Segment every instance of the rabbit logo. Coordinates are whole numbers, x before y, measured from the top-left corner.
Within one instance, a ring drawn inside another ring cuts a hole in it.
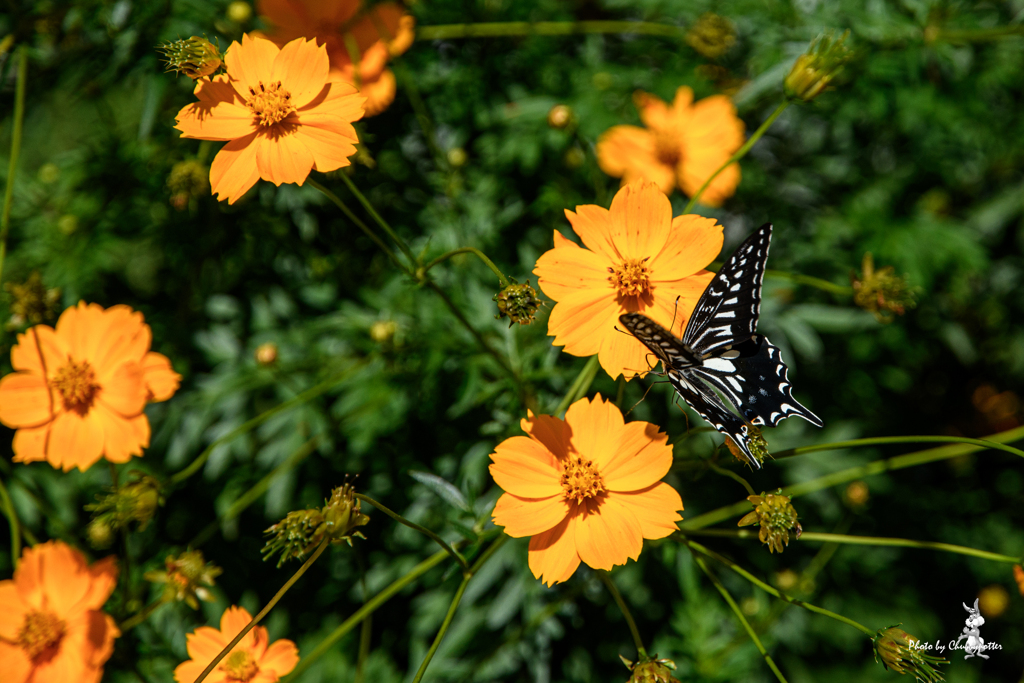
[[[989,660],[989,655],[982,654],[984,650],[991,649],[992,645],[986,645],[980,634],[980,626],[986,622],[980,614],[979,605],[979,599],[976,599],[973,607],[969,607],[962,602],[964,608],[968,613],[965,627],[954,645],[954,649],[958,649],[962,640],[967,639],[964,648],[965,654],[965,659],[978,656]]]

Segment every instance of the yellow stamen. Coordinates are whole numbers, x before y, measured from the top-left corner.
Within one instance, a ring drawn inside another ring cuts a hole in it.
[[[18,635],[18,643],[32,661],[50,658],[55,655],[65,631],[65,622],[52,613],[40,611],[34,611],[27,614]]]
[[[608,279],[612,285],[622,296],[641,296],[650,292],[650,270],[646,264],[647,258],[633,260],[627,259],[617,268],[609,268],[610,275]]]
[[[560,481],[567,499],[575,499],[577,503],[582,503],[584,499],[595,497],[606,490],[596,467],[592,462],[576,454],[572,454],[564,462],[564,469]]]
[[[88,362],[84,361],[78,363],[69,359],[68,363],[58,370],[51,384],[61,395],[65,410],[78,412],[83,415],[91,408],[96,392],[100,387],[96,382],[95,374]]]
[[[246,683],[256,676],[259,671],[259,667],[249,652],[244,650],[236,650],[223,660],[223,662],[218,668],[226,673],[228,681],[237,681],[242,683]]]
[[[266,85],[259,81],[258,88],[249,87],[251,95],[246,102],[247,107],[252,111],[261,126],[272,126],[287,117],[294,109],[290,101],[291,94],[281,87],[281,81]]]

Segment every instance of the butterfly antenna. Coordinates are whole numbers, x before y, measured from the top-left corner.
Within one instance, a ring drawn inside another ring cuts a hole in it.
[[[669,327],[669,331],[672,332],[674,329],[674,323],[678,310],[678,305],[681,295],[678,295],[675,300],[674,305],[673,317]]]

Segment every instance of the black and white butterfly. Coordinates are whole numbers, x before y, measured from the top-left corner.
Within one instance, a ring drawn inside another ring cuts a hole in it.
[[[785,364],[778,349],[756,332],[761,298],[761,288],[773,228],[767,223],[750,236],[733,254],[714,277],[698,301],[681,339],[643,314],[630,312],[619,317],[620,322],[662,362],[670,382],[687,403],[720,432],[734,440],[754,468],[761,468],[749,446],[749,425],[774,426],[787,417],[798,416],[819,427],[824,423],[793,398]],[[729,410],[721,396],[735,407],[739,415]]]

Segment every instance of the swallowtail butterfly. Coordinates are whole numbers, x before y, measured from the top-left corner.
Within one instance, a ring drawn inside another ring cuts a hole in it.
[[[787,417],[798,416],[821,428],[822,421],[793,398],[786,367],[777,348],[756,331],[761,299],[761,289],[772,230],[771,224],[766,224],[749,237],[733,254],[714,277],[700,298],[681,339],[640,312],[621,315],[619,321],[662,362],[668,378],[680,396],[709,423],[736,443],[754,468],[761,468],[749,446],[749,425],[776,425]],[[731,411],[722,400],[723,395],[740,414]]]

